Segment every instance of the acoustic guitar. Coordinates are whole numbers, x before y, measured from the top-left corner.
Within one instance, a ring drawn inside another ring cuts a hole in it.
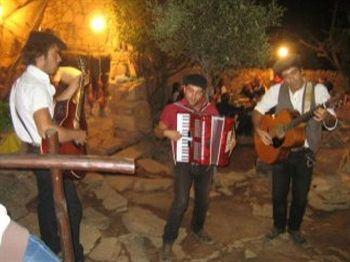
[[[284,110],[275,115],[263,115],[260,124],[260,129],[268,133],[272,139],[272,145],[265,145],[257,133],[254,134],[255,149],[260,160],[271,165],[288,156],[289,153],[292,148],[301,147],[303,146],[306,138],[306,122],[312,118],[317,108],[322,107],[326,108],[331,107],[336,107],[340,105],[344,99],[344,96],[330,99],[322,105],[317,105],[309,111],[300,115],[298,112],[289,110]]]
[[[75,93],[69,100],[63,101],[58,102],[55,107],[54,115],[53,119],[56,124],[61,127],[68,129],[76,129],[87,130],[87,126],[86,119],[84,113],[84,105],[86,89],[87,82],[85,81],[87,73],[86,66],[84,60],[80,57],[78,57],[79,68],[82,73],[80,78],[79,87]],[[73,140],[68,142],[60,143],[59,148],[59,153],[62,154],[78,155],[82,154],[86,154],[86,146],[76,144]],[[85,176],[85,172],[81,171],[75,171],[71,170],[66,172],[70,176],[75,179],[80,179]],[[41,151],[43,154],[48,153],[48,141],[43,138],[41,146]]]

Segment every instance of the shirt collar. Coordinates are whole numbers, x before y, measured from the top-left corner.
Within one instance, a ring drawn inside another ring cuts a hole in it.
[[[45,72],[43,71],[39,68],[33,65],[29,65],[26,70],[27,72],[31,74],[38,79],[47,83],[50,84],[50,79],[49,75]]]
[[[303,85],[303,87],[299,89],[295,92],[293,93],[288,87],[289,91],[289,92],[291,96],[295,96],[299,94],[303,94],[305,89],[306,83],[306,81]]]
[[[190,105],[186,98],[184,98],[178,102],[181,104],[182,104],[182,105],[187,107],[190,108],[196,112],[202,112],[207,105],[208,105],[208,102],[205,98],[203,101],[199,111],[195,111],[193,107],[191,106]]]

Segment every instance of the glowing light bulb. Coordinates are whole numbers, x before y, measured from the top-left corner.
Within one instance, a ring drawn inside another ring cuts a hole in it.
[[[106,19],[102,15],[98,15],[98,16],[93,17],[91,21],[90,26],[93,31],[98,33],[104,31],[106,28]]]

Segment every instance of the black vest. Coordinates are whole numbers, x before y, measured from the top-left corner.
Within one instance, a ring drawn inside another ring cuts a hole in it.
[[[310,149],[314,152],[316,152],[320,145],[322,128],[320,123],[311,118],[307,123],[306,128],[306,138]],[[276,113],[278,113],[285,109],[289,109],[294,110],[293,106],[290,99],[289,90],[288,86],[286,84],[282,84],[280,88],[278,98],[278,102],[276,108]],[[307,82],[304,91],[303,96],[302,109],[302,113],[304,112],[305,100],[305,94],[307,89],[310,84],[312,89],[311,98],[311,103],[310,110],[316,106],[315,99],[315,91],[314,86],[311,82]]]

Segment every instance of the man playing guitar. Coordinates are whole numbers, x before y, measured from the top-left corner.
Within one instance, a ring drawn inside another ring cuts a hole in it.
[[[45,32],[32,32],[29,37],[23,49],[23,60],[26,66],[26,70],[16,81],[11,90],[10,101],[11,116],[16,133],[23,142],[29,144],[32,152],[39,153],[42,138],[45,138],[46,131],[53,128],[57,130],[60,143],[70,141],[74,141],[79,144],[84,144],[87,140],[87,136],[86,131],[69,129],[54,125],[53,119],[55,102],[69,99],[74,94],[78,87],[78,84],[72,84],[54,100],[55,88],[50,82],[50,78],[56,71],[61,60],[60,51],[66,47],[63,41],[51,33]],[[44,242],[57,254],[61,250],[54,204],[52,183],[51,182],[51,177],[48,170],[35,170],[38,190],[38,217],[41,235]],[[84,261],[83,248],[79,240],[79,229],[82,216],[82,206],[76,191],[73,181],[68,177],[64,177],[64,187],[72,233],[72,237],[75,261]]]
[[[267,91],[255,108],[252,117],[256,135],[263,145],[274,147],[276,140],[281,139],[282,143],[286,133],[284,130],[277,132],[267,129],[263,130],[262,125],[264,114],[275,107],[277,115],[287,109],[297,111],[302,114],[309,108],[314,108],[313,115],[306,123],[306,138],[304,136],[300,145],[296,148],[292,148],[285,156],[272,166],[273,173],[272,186],[273,212],[274,227],[270,233],[265,238],[272,239],[285,232],[286,227],[294,243],[301,245],[307,242],[300,232],[300,228],[307,203],[307,197],[311,182],[314,159],[314,155],[320,143],[322,123],[326,129],[331,130],[336,127],[337,121],[334,110],[316,106],[326,103],[330,96],[325,86],[321,84],[314,85],[303,77],[299,55],[291,55],[291,56],[275,63],[274,70],[283,77],[284,81],[273,86]],[[288,208],[287,200],[290,184],[292,181],[292,201],[289,213]]]

